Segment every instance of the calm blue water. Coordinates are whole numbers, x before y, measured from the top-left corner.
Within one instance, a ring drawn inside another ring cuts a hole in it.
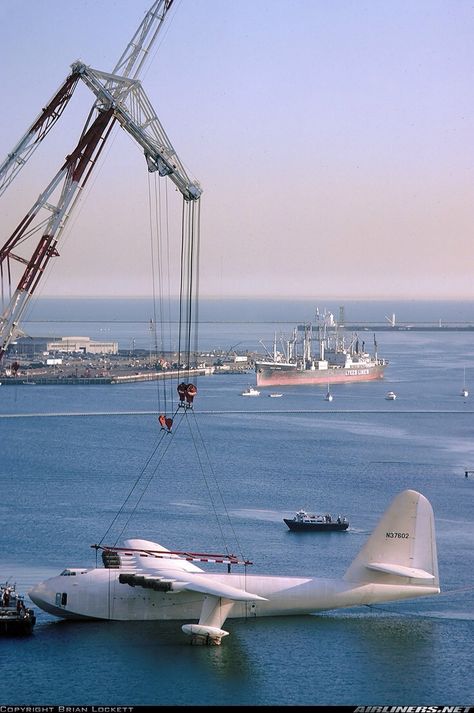
[[[313,616],[226,621],[229,633],[221,647],[191,647],[178,622],[152,623],[62,622],[40,611],[32,637],[1,641],[3,654],[0,682],[0,704],[47,705],[457,705],[474,704],[474,477],[466,479],[463,471],[474,468],[474,333],[409,333],[379,334],[379,353],[391,360],[384,382],[333,387],[334,401],[325,403],[321,387],[283,389],[282,399],[240,397],[254,375],[201,377],[195,412],[179,424],[163,462],[154,457],[146,473],[154,477],[127,526],[123,517],[106,537],[108,545],[120,533],[152,539],[173,550],[220,551],[224,545],[252,560],[254,573],[335,576],[343,574],[394,495],[406,488],[417,489],[430,499],[435,512],[442,595],[414,601],[330,612]],[[22,591],[69,566],[92,566],[96,558],[89,545],[100,541],[158,443],[156,383],[113,386],[2,386],[0,390],[1,486],[0,573]],[[300,507],[348,515],[350,531],[322,535],[289,533],[281,519]],[[459,396],[465,367],[470,398]],[[383,398],[391,388],[399,396],[394,403]]]

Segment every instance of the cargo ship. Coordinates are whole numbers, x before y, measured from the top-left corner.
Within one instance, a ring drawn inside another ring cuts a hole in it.
[[[378,356],[375,335],[373,355],[366,351],[365,342],[356,334],[352,334],[349,341],[343,326],[336,322],[331,312],[320,315],[318,310],[316,322],[296,325],[290,338],[281,341],[282,350],[278,352],[276,336],[273,345],[273,353],[267,352],[267,357],[255,360],[256,382],[257,387],[303,385],[360,382],[382,379],[388,361]]]

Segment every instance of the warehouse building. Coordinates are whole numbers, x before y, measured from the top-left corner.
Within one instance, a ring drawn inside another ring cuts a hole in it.
[[[112,342],[94,341],[88,337],[77,336],[57,337],[31,337],[26,336],[17,338],[10,346],[9,353],[30,358],[53,353],[70,354],[80,353],[85,354],[118,354],[118,342]]]

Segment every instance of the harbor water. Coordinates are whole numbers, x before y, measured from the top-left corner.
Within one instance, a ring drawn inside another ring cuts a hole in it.
[[[175,550],[218,553],[225,548],[252,561],[249,573],[342,577],[394,496],[410,487],[429,498],[435,513],[441,595],[421,599],[300,616],[227,620],[224,627],[230,634],[219,647],[191,647],[178,622],[61,621],[35,607],[37,622],[31,637],[2,639],[1,705],[209,706],[474,705],[474,476],[474,420],[474,332],[385,332],[377,337],[379,353],[390,361],[383,381],[333,386],[333,402],[324,401],[325,387],[282,387],[282,399],[267,398],[272,389],[262,389],[259,398],[242,398],[241,392],[256,380],[252,373],[200,377],[193,413],[183,417],[162,458],[154,460],[141,498],[116,516],[162,437],[157,420],[157,383],[150,382],[112,386],[4,386],[0,387],[1,485],[0,571],[2,581],[15,582],[20,593],[69,566],[94,567],[97,555],[91,546],[106,537],[141,537]],[[351,523],[346,533],[291,533],[282,521],[300,509],[345,515]],[[221,347],[243,340],[228,325]],[[256,340],[257,328],[248,325],[246,341]],[[465,374],[469,397],[460,396]],[[390,389],[398,395],[394,402],[384,399]],[[212,342],[211,324],[205,336]]]

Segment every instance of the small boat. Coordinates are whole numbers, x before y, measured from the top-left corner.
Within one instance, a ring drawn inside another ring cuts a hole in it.
[[[330,391],[329,384],[328,387],[326,395],[324,396],[325,400],[330,402],[333,400],[333,396]]]
[[[464,384],[460,394],[462,397],[467,398],[469,394],[469,392],[466,386],[465,373],[465,368],[464,370],[464,379],[463,384]]]
[[[349,523],[345,517],[338,516],[337,518],[333,518],[330,514],[319,514],[307,513],[305,510],[301,509],[295,513],[295,518],[289,519],[284,518],[285,524],[293,531],[343,531],[348,529]]]
[[[395,392],[391,391],[389,391],[386,396],[386,400],[396,400],[397,396],[396,396]]]
[[[251,386],[250,386],[240,394],[243,396],[258,396],[260,395],[260,391]]]
[[[282,397],[283,394],[281,393],[271,393],[267,395],[272,398],[277,398]]]
[[[0,585],[0,635],[22,635],[31,634],[36,621],[34,610],[26,607],[24,601],[23,596],[16,593],[16,585],[7,582]]]

